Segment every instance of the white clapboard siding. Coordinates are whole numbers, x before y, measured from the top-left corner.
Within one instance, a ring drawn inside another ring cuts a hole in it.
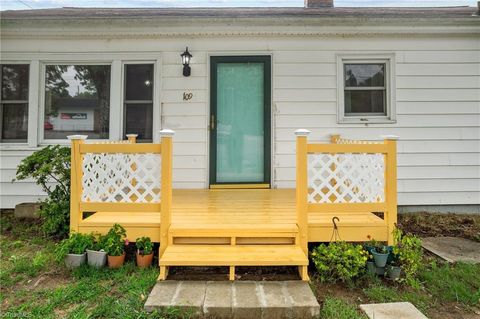
[[[129,60],[160,60],[160,77],[155,79],[160,88],[157,114],[161,115],[161,127],[175,130],[173,153],[173,187],[178,188],[208,188],[209,154],[208,150],[209,96],[209,55],[272,55],[272,159],[273,187],[295,187],[295,129],[306,128],[312,131],[310,141],[328,142],[330,133],[338,133],[348,138],[378,139],[379,135],[390,134],[398,135],[398,171],[399,205],[455,205],[480,203],[480,91],[480,48],[474,35],[443,36],[439,34],[433,37],[355,36],[302,37],[274,36],[255,37],[247,36],[177,38],[173,37],[114,39],[74,39],[54,40],[31,38],[1,40],[2,59],[54,61],[96,61]],[[389,124],[337,124],[337,73],[336,57],[338,53],[367,55],[371,53],[395,54],[397,123]],[[37,200],[42,191],[31,181],[11,183],[17,163],[31,151],[27,150],[2,150],[0,158],[0,207],[13,207],[16,203]],[[180,56],[187,44],[192,55],[190,77],[183,77]],[[183,101],[183,93],[193,93],[192,100]],[[121,112],[120,106],[111,106],[113,111]],[[202,31],[200,26],[193,31]]]

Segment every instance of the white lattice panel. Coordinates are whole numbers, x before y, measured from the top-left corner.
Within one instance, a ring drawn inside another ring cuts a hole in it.
[[[308,199],[309,203],[369,203],[384,202],[385,195],[384,193],[385,181],[384,174],[385,166],[383,154],[338,154],[318,153],[318,154],[308,154]]]
[[[83,175],[82,182],[82,201],[87,202],[136,203],[151,203],[160,202],[161,170],[161,159],[160,154],[141,153],[137,154],[133,154],[117,153],[113,154],[95,153],[84,154],[82,166]]]

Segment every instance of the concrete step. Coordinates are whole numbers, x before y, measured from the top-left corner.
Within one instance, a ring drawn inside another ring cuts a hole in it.
[[[297,281],[237,281],[233,282],[221,281],[161,281],[156,284],[150,294],[144,306],[147,311],[164,310],[175,306],[184,315],[194,315],[200,318],[234,318],[238,319],[247,318],[279,319],[284,318],[315,318],[319,316],[320,307],[307,282]]]

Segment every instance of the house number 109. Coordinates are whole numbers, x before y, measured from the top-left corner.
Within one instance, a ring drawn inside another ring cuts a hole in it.
[[[185,92],[183,94],[183,99],[184,101],[188,101],[192,99],[193,97],[193,93],[189,93]]]

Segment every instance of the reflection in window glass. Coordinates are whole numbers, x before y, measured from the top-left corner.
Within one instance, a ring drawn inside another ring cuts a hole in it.
[[[124,134],[138,134],[138,140],[148,141],[152,140],[152,132],[153,128],[152,124],[153,112],[153,64],[127,64],[125,67],[125,106],[124,115],[125,119],[124,124],[125,130]]]
[[[110,65],[47,65],[45,81],[45,106],[44,139],[65,139],[68,135],[79,134],[86,134],[92,139],[107,139],[109,135],[110,89]]]
[[[1,67],[1,96],[0,101],[1,135],[0,140],[3,142],[26,142],[27,138],[28,124],[28,97],[29,75],[29,65],[21,64],[3,64]]]
[[[385,64],[380,63],[376,64],[357,64],[344,64],[344,77],[345,81],[344,86],[345,116],[379,115],[386,116],[386,95],[385,72]]]

